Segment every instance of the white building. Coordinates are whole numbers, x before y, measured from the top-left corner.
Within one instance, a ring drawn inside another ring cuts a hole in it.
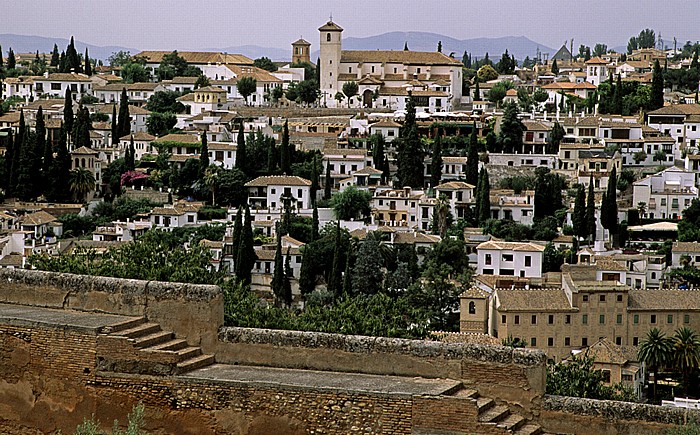
[[[608,79],[608,62],[604,60],[599,57],[594,57],[586,62],[586,81],[593,84],[597,87],[603,82]]]
[[[65,97],[67,89],[71,90],[74,100],[79,102],[84,94],[92,95],[93,91],[93,85],[91,80],[87,75],[72,73],[45,73],[44,76],[40,76],[34,77],[34,98],[40,98],[42,97],[61,98]]]
[[[469,207],[474,204],[474,192],[475,186],[464,182],[456,181],[446,182],[434,187],[436,193],[436,197],[439,198],[443,195],[449,200],[450,210],[455,220],[465,218],[466,212]]]
[[[120,138],[119,147],[119,155],[115,158],[118,158],[122,155],[124,150],[128,148],[133,137],[135,154],[134,156],[136,161],[141,160],[146,155],[156,155],[157,151],[151,143],[157,138],[145,132],[140,132],[132,135],[127,135]]]
[[[676,167],[672,167],[637,181],[633,185],[633,203],[635,207],[642,202],[646,204],[646,211],[642,217],[651,219],[658,218],[664,219],[669,218],[678,219],[684,210],[689,207],[693,199],[698,199],[698,190],[695,184],[695,174]]]
[[[150,214],[150,221],[152,228],[157,228],[168,231],[172,231],[172,229],[188,226],[193,226],[197,225],[197,208],[193,206],[185,204],[177,204],[173,205],[167,205],[164,207],[157,207],[152,210]]]
[[[230,142],[212,142],[208,143],[209,163],[227,169],[232,169],[235,167],[237,146]]]
[[[540,245],[529,242],[503,242],[490,241],[479,244],[476,248],[478,257],[477,270],[477,274],[492,275],[501,275],[523,277],[533,277],[540,278],[542,275],[542,259],[544,247]]]
[[[284,209],[284,202],[286,198],[290,198],[291,205],[295,210],[311,209],[311,204],[310,191],[311,181],[295,176],[261,176],[245,184],[249,191],[248,204],[257,211],[265,210],[278,211]]]
[[[96,86],[93,91],[95,96],[103,103],[115,103],[119,104],[121,98],[122,90],[126,90],[128,99],[130,104],[138,106],[144,106],[152,95],[159,91],[165,91],[166,87],[159,83],[135,83],[131,84],[115,83],[102,86]]]

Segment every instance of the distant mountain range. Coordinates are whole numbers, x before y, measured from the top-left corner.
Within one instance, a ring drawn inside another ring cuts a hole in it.
[[[473,59],[481,58],[488,52],[491,59],[496,63],[506,49],[518,59],[522,60],[527,56],[534,58],[538,48],[543,53],[555,54],[556,50],[522,36],[511,36],[496,38],[478,38],[461,40],[440,34],[425,32],[390,32],[379,35],[359,38],[351,37],[343,38],[343,48],[351,50],[402,50],[407,43],[410,50],[421,51],[437,51],[438,40],[442,42],[442,52],[448,55],[453,52],[455,57],[460,59],[465,51],[472,54]],[[50,53],[55,43],[61,52],[69,44],[69,39],[10,34],[0,34],[0,44],[5,55],[10,47],[17,53],[40,52]],[[289,48],[268,47],[253,45],[232,46],[220,48],[203,48],[202,51],[216,51],[243,54],[253,59],[265,56],[275,61],[289,61],[291,57],[291,40]],[[135,55],[140,49],[118,46],[98,46],[75,40],[78,53],[83,53],[86,46],[88,48],[90,57],[105,60],[113,53],[119,51],[128,51]],[[311,53],[313,63],[320,51],[316,50]],[[314,38],[312,47],[318,48],[318,42]]]
[[[27,35],[5,34],[0,34],[0,46],[2,46],[3,56],[7,56],[7,52],[11,47],[15,53],[35,53],[38,49],[40,53],[51,53],[53,49],[54,44],[58,45],[59,53],[65,50],[69,43],[69,39],[61,38],[53,38]],[[87,46],[91,58],[105,61],[112,53],[120,51],[128,51],[135,55],[139,50],[132,48],[117,46],[98,46],[86,43],[76,40],[75,43],[77,52],[82,54]]]

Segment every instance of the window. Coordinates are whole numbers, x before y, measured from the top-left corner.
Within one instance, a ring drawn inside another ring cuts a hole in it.
[[[297,191],[298,195],[297,194],[298,198],[301,198],[303,195],[303,193],[302,189],[298,189],[298,193]]]
[[[548,346],[550,347],[554,346],[554,338],[552,337],[548,337]]]
[[[188,215],[188,221],[189,223],[193,223],[194,221],[194,216],[192,215]]]
[[[620,337],[616,337],[615,341],[618,346],[622,345],[622,338]]]
[[[276,190],[275,188],[271,188],[271,194],[276,194]],[[332,170],[332,167],[331,168]]]
[[[531,256],[525,256],[525,267],[531,267],[532,263],[531,258]]]
[[[588,325],[588,316],[589,315],[586,314],[582,315],[582,324],[586,325],[587,323]]]
[[[502,319],[502,324],[505,324],[506,322],[507,315],[506,317],[506,315],[502,315],[501,321]]]
[[[634,324],[638,324],[639,322],[639,315],[637,314],[636,313],[633,317],[633,322]]]
[[[507,262],[512,262],[513,260],[513,255],[511,254],[503,254],[502,257],[502,261]]]
[[[586,347],[588,344],[588,342],[587,337],[583,337],[581,342],[582,347]]]
[[[472,300],[471,302],[470,300],[468,310],[469,310],[469,314],[476,314],[475,304]]]
[[[491,260],[492,262],[491,255],[492,254],[485,254],[485,264],[487,265],[491,265]]]
[[[639,338],[637,337],[633,337],[633,345],[636,346],[637,346],[639,342]]]
[[[571,343],[570,337],[565,337],[565,346],[570,346],[570,341]]]
[[[520,323],[520,317],[519,315],[515,315],[514,320],[514,324],[519,325]]]
[[[535,337],[532,337],[530,341],[530,343],[532,347],[536,347],[537,343],[537,341]]]
[[[606,300],[606,295],[602,294],[600,296],[600,302],[605,302]]]
[[[327,42],[330,42],[331,40],[331,34],[329,33],[327,33]]]
[[[617,314],[616,319],[616,323],[618,324],[622,324],[622,314]]]
[[[611,374],[610,370],[603,370],[603,381],[607,383],[609,383],[610,382]]]
[[[554,324],[554,315],[548,315],[548,324]]]
[[[566,324],[570,324],[571,322],[571,315],[568,315],[568,313],[565,317],[565,322]]]
[[[603,314],[602,313],[599,317],[599,323],[601,324],[605,324],[605,315]]]
[[[589,298],[588,295],[583,295],[582,298],[583,302],[588,302]]]
[[[622,295],[617,295],[616,300],[617,298],[617,302],[622,302],[623,300],[623,299]]]
[[[673,322],[673,315],[671,314],[670,313],[667,317],[667,323],[672,324]]]
[[[653,315],[651,315],[651,319],[650,323],[652,324],[656,324],[656,315],[651,314]]]
[[[61,84],[59,83],[51,83],[51,90],[61,90]]]
[[[690,316],[687,314],[685,314],[684,317],[684,323],[686,324],[690,323]]]
[[[532,315],[531,318],[531,323],[532,325],[536,325],[537,323],[537,317],[536,315]]]

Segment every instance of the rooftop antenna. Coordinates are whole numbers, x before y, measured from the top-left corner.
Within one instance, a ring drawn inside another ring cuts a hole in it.
[[[332,22],[333,21],[332,14],[332,12],[329,16],[329,21]]]

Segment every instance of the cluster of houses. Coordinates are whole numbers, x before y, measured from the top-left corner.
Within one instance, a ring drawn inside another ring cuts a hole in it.
[[[430,155],[424,159],[424,187],[414,188],[393,185],[373,161],[370,135],[383,135],[392,174],[396,167],[394,140],[401,135],[409,94],[417,104],[417,132],[428,139],[438,134],[467,137],[474,129],[479,137],[492,128],[498,134],[503,113],[484,101],[476,101],[463,89],[462,62],[438,52],[342,50],[342,28],[331,20],[320,27],[320,106],[358,108],[354,113],[313,111],[287,117],[236,110],[243,102],[236,83],[243,77],[255,77],[258,87],[246,102],[254,107],[270,104],[270,90],[303,80],[304,68],[292,68],[293,62],[309,62],[309,43],[301,39],[292,44],[292,64],[282,65],[275,73],[259,69],[246,56],[222,53],[178,52],[191,65],[199,67],[211,85],[195,89],[196,78],[178,77],[167,81],[126,84],[111,70],[92,76],[50,73],[40,77],[7,78],[2,82],[2,98],[19,96],[26,102],[20,106],[29,125],[33,125],[41,106],[49,139],[56,138],[62,121],[65,89],[72,89],[76,107],[87,94],[97,98],[84,106],[108,120],[93,123],[90,146],[71,150],[73,166],[87,168],[95,174],[96,186],[90,197],[99,196],[104,185],[101,170],[123,154],[133,140],[136,160],[154,159],[162,148],[169,152],[169,162],[178,168],[199,155],[203,136],[207,137],[209,161],[228,170],[236,165],[238,128],[281,139],[281,125],[288,122],[291,142],[297,150],[321,151],[324,170],[333,193],[353,187],[371,193],[369,219],[340,222],[358,240],[375,230],[386,234],[387,243],[428,249],[441,239],[430,232],[437,198],[445,197],[455,221],[466,217],[475,204],[475,186],[465,181],[468,160],[465,152],[442,156],[442,179],[438,185],[430,185]],[[508,242],[482,233],[481,229],[465,228],[464,239],[475,274],[474,285],[461,295],[460,330],[467,336],[517,337],[531,347],[543,348],[555,362],[581,352],[591,353],[612,382],[626,382],[640,395],[645,372],[633,349],[653,326],[669,332],[684,325],[700,331],[700,291],[672,287],[666,278],[669,269],[700,264],[700,242],[674,242],[671,255],[658,255],[653,247],[678,238],[678,219],[698,196],[700,179],[700,104],[668,91],[666,105],[644,117],[537,110],[520,115],[524,127],[522,147],[504,152],[482,152],[479,164],[492,174],[490,217],[532,225],[535,212],[534,190],[499,189],[498,178],[531,174],[541,166],[565,177],[571,186],[592,184],[598,209],[613,171],[633,170],[636,180],[618,197],[619,221],[628,219],[630,209],[645,223],[628,227],[630,249],[612,249],[605,229],[598,222],[593,243],[581,247],[563,233],[553,240],[554,247],[571,249],[577,259],[556,272],[543,272],[546,241]],[[128,220],[96,228],[90,240],[61,240],[63,227],[49,206],[36,206],[23,215],[8,207],[0,212],[0,267],[24,267],[31,253],[61,254],[81,246],[100,250],[134,240],[151,228],[166,230],[216,223],[231,224],[238,210],[229,209],[225,219],[210,221],[199,219],[200,203],[175,201]],[[484,96],[497,81],[507,78],[524,87],[544,89],[556,107],[564,94],[588,98],[611,73],[649,85],[652,63],[668,54],[654,49],[637,50],[623,62],[614,52],[580,62],[563,49],[558,52],[560,72],[556,75],[545,65],[480,85]],[[259,176],[246,184],[254,230],[272,240],[287,197],[298,216],[313,216],[311,181],[297,176]],[[151,96],[165,90],[188,92],[178,99],[188,110],[176,118],[180,133],[156,137],[145,131],[150,112],[143,107]],[[252,286],[255,290],[269,291],[274,269],[275,243],[257,246]],[[233,272],[231,226],[222,240],[202,240],[202,244],[211,251],[211,268]],[[129,98],[130,135],[111,138],[112,113],[124,88]],[[292,285],[296,300],[300,300],[298,285],[304,243],[285,235],[280,242],[291,257]],[[0,116],[0,132],[18,129],[19,111]],[[155,72],[166,52],[141,52],[147,68]],[[359,84],[354,99],[335,98],[349,81]],[[549,146],[555,122],[564,129],[564,136],[556,150]],[[320,226],[337,220],[331,208],[318,208]],[[565,224],[571,224],[574,200],[570,200]],[[126,195],[145,195],[143,190],[129,188]],[[167,202],[167,192],[150,192],[155,195]]]

